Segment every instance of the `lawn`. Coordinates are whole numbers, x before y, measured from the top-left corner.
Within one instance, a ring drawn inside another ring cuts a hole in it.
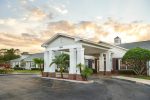
[[[145,79],[150,80],[150,76],[135,76],[135,78]]]
[[[38,70],[15,70],[11,73],[17,73],[18,74],[22,73],[27,74],[40,74],[40,71]]]

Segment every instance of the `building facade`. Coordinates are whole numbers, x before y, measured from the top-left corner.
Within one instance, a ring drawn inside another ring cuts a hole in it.
[[[21,54],[21,57],[10,61],[11,65],[11,68],[18,67],[24,68],[25,69],[29,69],[29,70],[33,68],[39,68],[39,66],[33,62],[34,57],[35,58],[39,58],[44,59],[44,53],[38,53],[32,54],[25,53]]]
[[[54,76],[55,74],[56,66],[54,65],[50,67],[49,66],[52,61],[55,57],[55,54],[58,52],[68,52],[68,53],[70,56],[69,76],[70,79],[74,78],[72,77],[80,75],[80,70],[75,66],[80,63],[83,64],[84,64],[95,69],[97,73],[109,74],[114,70],[113,65],[113,58],[122,58],[125,53],[126,53],[127,49],[114,45],[100,41],[101,42],[95,42],[85,39],[77,37],[75,37],[63,34],[57,34],[41,45],[45,48],[44,57],[44,70],[45,74],[49,74],[49,76]]]

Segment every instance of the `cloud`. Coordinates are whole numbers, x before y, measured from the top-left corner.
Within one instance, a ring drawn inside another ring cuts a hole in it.
[[[40,47],[41,43],[44,42],[42,39],[36,37],[26,33],[23,33],[22,36],[16,36],[9,33],[0,33],[0,43],[1,41],[0,47],[3,48],[16,48],[21,50],[22,51],[28,51],[32,53],[34,52],[38,52],[43,50],[44,49]]]
[[[113,41],[114,37],[118,36],[121,37],[123,42],[130,42],[146,40],[150,40],[150,36],[149,38],[150,32],[150,24],[145,24],[140,22],[136,22],[126,23],[120,22],[112,19],[108,19],[107,21],[100,23],[95,22],[91,21],[83,21],[75,23],[70,21],[64,20],[60,21],[52,22],[47,23],[43,29],[43,27],[39,28],[34,27],[32,25],[30,26],[31,30],[30,30],[25,27],[24,27],[26,31],[23,32],[18,35],[12,34],[12,32],[1,32],[0,35],[0,43],[1,41],[0,47],[3,48],[9,48],[11,47],[18,48],[23,51],[36,52],[42,51],[44,49],[41,47],[41,44],[57,33],[64,33],[75,36],[79,36],[94,41],[103,41],[113,43]],[[13,26],[14,25],[19,22],[10,20],[7,22],[6,20],[7,25]],[[3,22],[0,21],[1,23],[5,23],[5,21]],[[18,29],[16,28],[15,28],[16,30]],[[18,26],[19,27],[22,25]]]
[[[62,14],[67,14],[68,12],[68,10],[67,10],[65,5],[62,5],[58,6],[54,6],[53,8],[58,12]]]
[[[117,36],[121,37],[123,42],[132,42],[146,40],[150,40],[150,36],[149,38],[150,32],[150,24],[148,24],[140,22],[137,21],[137,22],[126,23],[109,18],[105,21],[100,23],[100,22],[87,21],[83,21],[76,23],[75,23],[68,21],[61,21],[53,22],[48,24],[47,29],[44,33],[45,36],[52,35],[56,33],[66,33],[72,35],[83,37],[92,40],[97,41],[101,40],[107,42],[113,43],[113,39]]]

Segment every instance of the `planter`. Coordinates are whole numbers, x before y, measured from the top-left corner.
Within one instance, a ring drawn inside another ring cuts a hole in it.
[[[81,81],[87,81],[86,78],[81,76],[82,75],[77,74],[76,76],[76,80]]]
[[[48,72],[42,72],[41,75],[42,73],[42,77],[48,77]]]
[[[68,79],[69,74],[67,73],[63,73],[63,78]],[[61,73],[59,72],[56,73],[56,78],[61,78]]]

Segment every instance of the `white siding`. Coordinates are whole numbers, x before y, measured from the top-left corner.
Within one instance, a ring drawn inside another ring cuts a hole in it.
[[[75,44],[75,43],[74,39],[66,38],[68,37],[62,37],[60,36],[57,38],[49,44],[47,48],[55,47],[59,47],[67,45]]]
[[[116,47],[114,47],[109,51],[113,52],[113,57],[111,58],[122,58],[127,51]]]

